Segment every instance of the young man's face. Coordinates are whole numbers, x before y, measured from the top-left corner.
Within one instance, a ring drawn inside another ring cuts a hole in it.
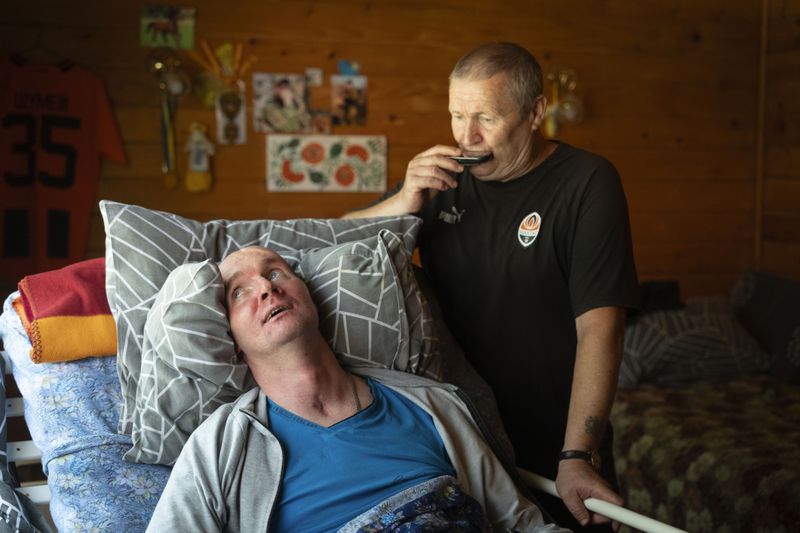
[[[316,307],[303,280],[296,276],[291,268],[277,253],[263,247],[248,247],[233,253],[219,264],[224,282],[228,315],[234,339],[247,358],[267,355],[296,339],[307,335],[318,334],[318,316]]]
[[[470,168],[472,175],[483,181],[506,181],[520,176],[528,170],[533,159],[533,136],[538,126],[533,112],[525,114],[521,112],[519,103],[515,101],[508,85],[507,76],[502,72],[485,80],[451,79],[449,91],[449,110],[451,117],[451,126],[454,138],[465,155],[482,155],[488,152],[492,153],[493,159]]]

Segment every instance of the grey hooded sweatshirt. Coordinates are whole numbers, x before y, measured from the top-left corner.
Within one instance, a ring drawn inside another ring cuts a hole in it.
[[[267,532],[281,483],[284,459],[282,447],[269,429],[265,401],[259,387],[242,395],[237,401],[221,406],[192,433],[176,463],[147,530],[154,533],[203,532]],[[555,532],[569,531],[552,524],[545,524],[539,508],[524,497],[483,437],[467,406],[456,393],[457,387],[399,371],[360,368],[350,370],[364,377],[370,377],[400,393],[431,415],[453,465],[459,485],[482,505],[494,531]]]

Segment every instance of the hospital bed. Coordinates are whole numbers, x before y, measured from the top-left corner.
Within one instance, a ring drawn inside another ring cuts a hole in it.
[[[278,250],[306,280],[320,310],[321,328],[344,364],[382,365],[456,382],[470,393],[493,433],[500,434],[499,448],[507,447],[487,388],[471,369],[452,370],[453,342],[448,336],[437,337],[434,317],[417,282],[409,259],[420,221],[411,217],[357,221],[334,220],[266,221],[214,221],[204,224],[173,215],[107,201],[100,204],[106,226],[105,293],[117,326],[117,354],[35,364],[31,358],[32,341],[12,304],[19,294],[12,294],[5,300],[0,325],[4,352],[24,402],[10,397],[7,401],[7,416],[24,415],[30,434],[30,441],[8,443],[9,460],[19,462],[40,459],[47,483],[19,488],[37,504],[46,506],[58,531],[119,531],[144,531],[178,452],[187,417],[197,424],[224,399],[218,390],[249,386],[245,381],[237,382],[235,364],[224,381],[209,375],[192,374],[182,389],[170,390],[147,370],[156,351],[147,336],[165,333],[146,328],[149,319],[162,325],[172,320],[166,300],[187,302],[186,290],[171,277],[177,266],[220,258],[243,245],[262,244]],[[191,397],[199,390],[212,390],[214,394],[176,416],[147,403],[154,398],[174,395],[181,398]],[[677,531],[620,508],[611,509],[593,500],[586,505],[649,531]],[[553,492],[552,482],[523,471],[526,481],[538,489]],[[172,370],[185,373],[197,371],[177,363]],[[192,283],[199,283],[201,273],[193,271]],[[186,376],[170,379],[171,386],[179,382]],[[211,382],[222,386],[202,389]]]

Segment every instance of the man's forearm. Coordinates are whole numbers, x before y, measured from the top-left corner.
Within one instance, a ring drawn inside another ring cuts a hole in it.
[[[616,392],[616,385],[622,350],[624,323],[624,310],[617,308],[599,308],[587,312],[576,320],[578,331],[578,342],[568,418],[563,449],[576,450],[596,450],[600,445]]]
[[[398,200],[399,194],[395,194],[390,197],[378,203],[367,208],[350,212],[342,216],[342,218],[362,218],[382,216],[390,216],[410,214]]]

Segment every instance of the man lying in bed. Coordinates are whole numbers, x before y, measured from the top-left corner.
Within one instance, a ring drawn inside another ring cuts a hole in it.
[[[221,407],[192,434],[178,459],[147,531],[304,531],[371,530],[412,523],[415,531],[565,531],[554,525],[545,525],[539,508],[523,497],[479,433],[465,406],[450,387],[407,373],[378,369],[359,369],[358,375],[342,368],[320,333],[317,310],[305,284],[279,255],[265,248],[249,247],[229,255],[219,266],[225,282],[228,315],[234,340],[259,385],[235,402]]]

